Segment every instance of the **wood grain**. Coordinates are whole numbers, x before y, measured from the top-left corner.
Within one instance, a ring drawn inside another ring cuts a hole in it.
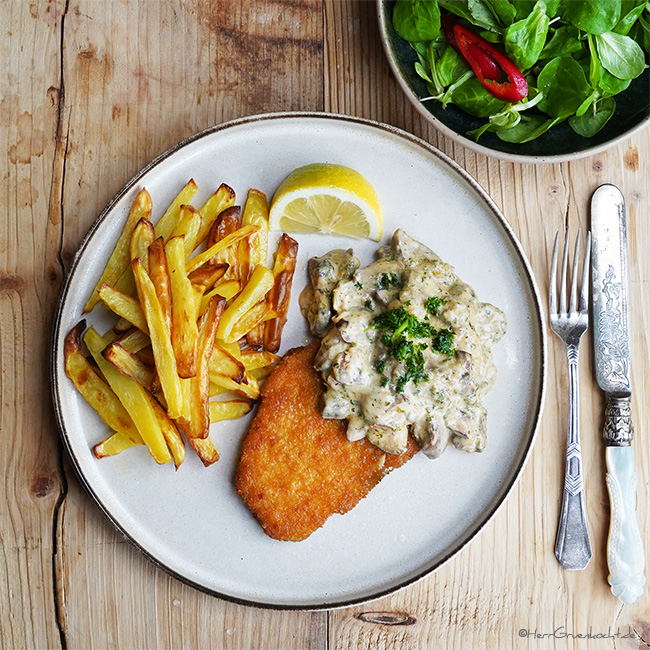
[[[0,139],[3,152],[0,193],[3,216],[0,227],[0,420],[0,470],[2,477],[0,520],[0,648],[56,647],[59,643],[56,595],[54,591],[54,519],[62,490],[59,447],[49,395],[47,368],[49,353],[49,332],[62,271],[57,256],[62,223],[59,209],[62,159],[57,137],[60,85],[59,54],[61,41],[56,18],[62,6],[53,1],[46,13],[24,3],[0,4],[2,71],[0,75],[0,113],[4,127]]]
[[[267,111],[324,110],[388,122],[433,143],[461,165],[492,195],[523,244],[545,297],[550,245],[557,229],[588,226],[588,198],[601,182],[614,182],[624,190],[628,204],[634,393],[633,416],[637,425],[638,510],[641,526],[647,533],[650,462],[644,425],[650,417],[650,341],[645,325],[650,319],[650,187],[650,132],[647,128],[608,152],[564,164],[512,164],[469,151],[436,132],[406,99],[389,71],[378,35],[375,2],[354,0],[255,1],[239,0],[113,0],[52,0],[48,3],[0,2],[0,50],[6,63],[0,77],[1,144],[7,152],[0,179],[3,212],[0,218],[0,467],[4,476],[0,520],[0,648],[54,648],[385,649],[474,648],[638,648],[650,646],[650,588],[635,605],[623,607],[609,592],[605,556],[609,511],[601,436],[603,399],[592,383],[593,363],[589,344],[581,349],[583,458],[587,471],[587,507],[595,557],[584,572],[561,571],[553,552],[562,488],[568,388],[563,347],[552,334],[549,340],[549,381],[545,412],[531,458],[509,500],[474,543],[432,576],[392,596],[357,607],[326,612],[276,612],[237,605],[202,594],[157,568],[120,537],[88,498],[62,453],[50,404],[47,365],[50,325],[62,276],[85,233],[112,196],[146,163],[188,135],[229,119]],[[592,632],[620,636],[592,641],[571,636]]]

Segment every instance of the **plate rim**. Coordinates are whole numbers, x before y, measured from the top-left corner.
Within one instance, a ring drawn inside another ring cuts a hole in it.
[[[620,144],[631,137],[650,123],[650,114],[638,123],[623,133],[608,141],[590,148],[579,151],[545,156],[510,153],[492,149],[462,135],[445,124],[429,111],[404,79],[391,50],[386,21],[385,8],[388,0],[377,0],[377,14],[380,37],[385,56],[395,79],[403,92],[410,102],[427,121],[444,135],[462,146],[482,155],[510,162],[532,164],[540,163],[545,164],[568,162],[577,160],[602,153]]]
[[[60,436],[76,475],[87,494],[119,534],[155,565],[179,581],[204,593],[236,604],[281,611],[329,611],[371,602],[398,592],[435,573],[479,537],[507,500],[519,481],[529,460],[540,426],[547,391],[547,333],[540,292],[529,261],[514,231],[492,198],[472,176],[450,157],[426,141],[397,127],[374,120],[342,114],[312,111],[285,111],[257,114],[234,119],[204,129],[187,137],[160,154],[138,171],[113,197],[92,224],[79,246],[68,269],[57,300],[50,343],[49,368],[51,392],[57,426]],[[167,159],[193,142],[227,129],[257,122],[297,118],[317,119],[336,122],[345,122],[374,128],[406,140],[424,149],[447,165],[476,191],[504,231],[515,250],[525,272],[527,283],[532,292],[535,320],[540,335],[541,349],[540,361],[541,371],[539,395],[534,410],[534,421],[522,458],[502,495],[479,523],[471,536],[457,544],[433,565],[371,595],[345,598],[320,604],[303,604],[287,602],[262,602],[227,594],[205,586],[167,566],[144,547],[121,526],[101,500],[84,475],[72,449],[63,417],[59,395],[59,375],[57,371],[60,357],[58,344],[61,334],[62,316],[71,282],[81,258],[90,244],[101,224],[116,204],[146,174]]]

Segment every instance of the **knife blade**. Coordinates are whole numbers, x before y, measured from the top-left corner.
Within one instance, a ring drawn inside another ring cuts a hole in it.
[[[606,477],[611,509],[607,551],[609,574],[608,579],[613,593],[625,604],[632,604],[642,592],[645,583],[643,546],[636,515],[636,479],[632,444],[631,397],[632,393],[629,318],[626,215],[624,198],[619,188],[609,183],[597,188],[592,197],[591,205],[592,259],[592,296],[594,353],[596,380],[606,397],[604,431],[607,473]]]

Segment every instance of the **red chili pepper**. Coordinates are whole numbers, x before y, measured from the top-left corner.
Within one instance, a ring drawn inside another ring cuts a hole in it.
[[[497,62],[488,54],[476,44],[469,44],[467,50],[480,67],[485,78],[491,80],[496,81],[500,79],[502,75],[501,69]]]
[[[457,50],[469,64],[483,86],[494,96],[507,102],[516,102],[526,97],[528,90],[526,79],[516,65],[510,61],[507,57],[478,35],[461,25],[452,21],[448,16],[442,16],[442,22],[443,32],[448,43]],[[507,77],[507,81],[499,82],[503,72]]]

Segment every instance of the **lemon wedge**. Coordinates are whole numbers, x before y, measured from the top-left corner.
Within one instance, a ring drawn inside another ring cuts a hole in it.
[[[359,172],[344,166],[326,163],[314,163],[294,170],[280,185],[273,198],[269,215],[269,229],[294,233],[324,233],[359,238],[368,238],[378,241],[382,236],[383,218],[378,195],[372,186]]]

